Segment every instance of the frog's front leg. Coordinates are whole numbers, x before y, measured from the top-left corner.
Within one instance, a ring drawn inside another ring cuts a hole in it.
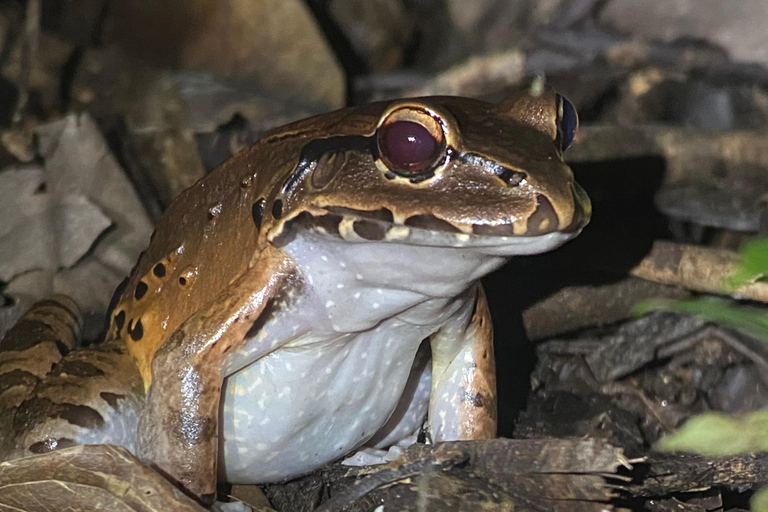
[[[152,367],[152,382],[140,420],[137,441],[137,449],[139,456],[182,485],[187,491],[206,500],[213,497],[216,489],[216,466],[218,446],[218,412],[225,367],[228,356],[242,349],[248,333],[262,314],[269,314],[268,305],[281,287],[296,276],[293,261],[280,250],[268,247],[249,269],[223,292],[189,318],[167,339],[154,356]],[[266,346],[252,354],[254,360],[276,348]]]
[[[496,380],[493,347],[493,331],[489,312],[484,292],[478,282],[470,296],[475,300],[469,300],[448,323],[430,337],[432,353],[432,386],[429,411],[429,422],[431,434],[434,441],[482,439],[495,437],[497,428]]]

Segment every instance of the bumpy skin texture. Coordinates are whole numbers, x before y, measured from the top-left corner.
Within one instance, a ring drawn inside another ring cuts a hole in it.
[[[112,433],[115,425],[133,425],[140,410],[136,449],[141,457],[193,494],[204,497],[214,493],[218,472],[232,482],[272,482],[306,473],[372,440],[380,447],[416,430],[429,408],[429,424],[434,440],[491,438],[496,433],[496,400],[491,323],[479,280],[514,255],[548,251],[576,235],[590,218],[590,203],[563,162],[558,144],[562,105],[552,91],[522,90],[496,105],[469,99],[439,97],[378,103],[325,114],[275,130],[182,193],[164,215],[113,309],[105,346],[116,355],[112,363],[123,388],[108,392],[122,395],[127,421],[111,416],[89,430],[98,434]],[[400,122],[418,123],[434,140],[434,155],[405,169],[380,137],[402,132]],[[98,410],[98,395],[116,383],[103,379],[81,379],[90,394],[89,408]],[[429,339],[433,364],[425,366],[417,354],[423,339]],[[45,432],[51,449],[61,437],[55,426]],[[57,412],[52,408],[39,414],[53,425]],[[136,366],[125,366],[124,342]],[[132,447],[133,437],[121,440],[106,438]],[[148,391],[145,404],[136,405],[143,398],[141,382]],[[61,416],[72,424],[71,409]],[[19,432],[14,439],[31,440]]]

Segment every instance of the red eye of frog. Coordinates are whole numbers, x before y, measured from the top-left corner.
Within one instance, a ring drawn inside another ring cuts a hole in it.
[[[435,139],[426,128],[415,122],[409,121],[397,121],[382,128],[380,136],[380,147],[382,155],[399,170],[419,171],[433,162],[437,143]]]
[[[380,127],[377,134],[379,155],[387,168],[393,173],[404,177],[413,178],[431,172],[433,167],[441,158],[444,147],[443,132],[439,124],[435,119],[425,112],[404,108],[391,113]]]

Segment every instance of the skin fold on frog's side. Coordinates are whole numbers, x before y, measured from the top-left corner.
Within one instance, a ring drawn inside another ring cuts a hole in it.
[[[52,332],[72,337],[77,325],[76,305],[56,296],[30,312],[6,337],[0,357],[0,454],[5,460],[77,444],[107,442],[124,445],[197,496],[212,496],[218,477],[234,483],[267,483],[305,474],[364,445],[387,448],[416,431],[424,420],[433,441],[488,438],[496,434],[496,394],[491,322],[479,279],[512,257],[549,251],[577,235],[590,218],[590,202],[561,157],[577,126],[572,105],[547,88],[521,89],[497,104],[457,97],[432,97],[376,103],[321,115],[278,128],[219,167],[179,196],[167,210],[111,310],[104,344],[70,352],[75,342],[50,341]],[[38,331],[35,339],[19,336],[24,325]],[[58,324],[42,314],[59,314]]]

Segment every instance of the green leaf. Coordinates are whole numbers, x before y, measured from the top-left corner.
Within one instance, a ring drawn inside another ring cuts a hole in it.
[[[758,339],[768,342],[768,310],[739,304],[722,298],[706,296],[680,300],[668,299],[650,299],[639,302],[633,309],[633,313],[640,316],[656,310],[683,312],[697,315],[706,320],[731,328]]]
[[[768,410],[758,410],[739,416],[727,416],[721,413],[709,412],[696,416],[687,421],[681,429],[658,440],[654,446],[656,451],[680,451],[700,454],[713,457],[755,453],[768,450]]]
[[[754,494],[750,500],[750,512],[768,512],[768,486],[758,491]]]
[[[742,258],[740,263],[725,280],[725,285],[728,289],[733,290],[743,285],[753,283],[768,276],[768,238],[758,238],[746,241],[740,248],[739,252]]]

